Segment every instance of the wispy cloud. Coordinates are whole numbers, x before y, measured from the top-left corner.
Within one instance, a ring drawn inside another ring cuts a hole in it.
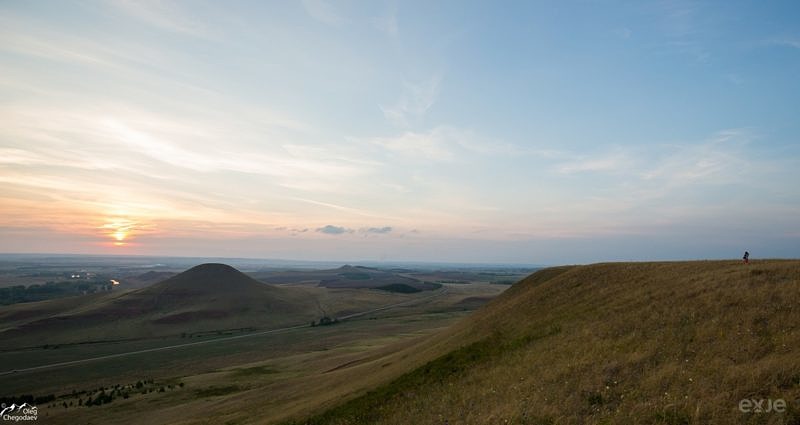
[[[207,26],[196,20],[191,19],[190,10],[182,8],[182,3],[159,0],[113,0],[107,2],[108,5],[131,17],[135,18],[160,29],[171,32],[185,34],[205,38],[210,38],[211,34]]]
[[[126,86],[120,82],[133,79],[143,86],[148,87],[158,84],[198,92],[209,93],[208,89],[192,85],[189,81],[191,73],[179,69],[176,58],[181,57],[182,53],[131,42],[111,36],[101,39],[93,35],[79,32],[71,33],[60,32],[21,16],[16,19],[0,16],[0,51],[6,51],[21,56],[51,61],[55,63],[81,67],[85,77],[103,75],[116,81],[116,89]],[[16,85],[23,87],[27,80],[36,79],[52,83],[52,72],[46,67],[32,67],[28,75],[10,74],[17,77]],[[67,95],[71,88],[67,85],[61,85],[56,88],[48,87],[51,92],[55,90]],[[14,60],[7,63],[13,73],[13,67],[18,65]],[[29,85],[32,90],[41,90],[40,84]],[[75,89],[81,88],[81,84],[76,84]],[[91,88],[87,90],[91,95]]]
[[[299,144],[274,144],[253,149],[248,147],[250,140],[258,138],[260,133],[269,132],[273,121],[266,117],[259,122],[232,120],[224,114],[205,120],[203,116],[188,118],[167,117],[135,109],[129,106],[119,108],[109,105],[103,111],[74,105],[64,109],[35,106],[0,108],[5,113],[0,121],[6,125],[6,133],[14,135],[20,146],[6,148],[10,155],[3,161],[29,164],[75,166],[98,168],[115,168],[115,164],[121,167],[133,158],[144,156],[174,167],[203,172],[230,171],[271,176],[287,180],[302,179],[317,176],[332,179],[362,175],[373,163],[320,147],[304,147]],[[72,144],[72,151],[57,147],[65,143]],[[216,146],[215,140],[229,140],[225,146]],[[204,144],[208,148],[196,149],[197,144]],[[44,115],[49,116],[47,121],[38,118]]]
[[[111,67],[120,67],[120,62],[127,59],[119,53],[99,43],[82,38],[66,35],[61,35],[45,30],[40,32],[39,28],[34,31],[20,32],[15,30],[15,22],[0,19],[0,35],[0,49],[22,55],[37,57],[53,60]],[[10,25],[5,25],[6,21]]]
[[[633,166],[634,159],[628,154],[621,152],[613,152],[597,156],[582,156],[559,164],[556,168],[560,174],[570,174],[590,172],[598,172],[615,173],[622,172],[629,169]]]
[[[504,228],[509,229],[516,223],[521,234],[555,237],[581,237],[611,235],[657,233],[671,226],[713,222],[727,216],[741,217],[762,215],[785,221],[783,211],[792,203],[787,201],[791,196],[773,183],[797,179],[798,174],[795,170],[800,164],[793,156],[781,157],[781,152],[768,152],[758,147],[759,136],[749,128],[722,130],[704,139],[677,143],[615,148],[590,156],[573,154],[569,162],[557,157],[547,174],[539,176],[545,187],[538,189],[545,202],[532,201],[537,207],[528,207],[532,214],[517,221],[508,219]],[[741,200],[771,198],[772,205],[743,204]],[[718,227],[732,224],[717,222]],[[553,193],[543,190],[550,185]],[[561,176],[571,174],[566,180]],[[525,202],[520,197],[515,202]]]
[[[439,95],[442,78],[442,74],[436,74],[426,79],[404,82],[401,97],[393,104],[379,106],[387,120],[398,126],[405,127],[421,119],[436,102]]]
[[[290,199],[312,187],[316,196],[335,190],[346,192],[375,166],[346,149],[290,143],[251,144],[269,134],[270,126],[259,120],[241,120],[223,116],[154,114],[126,105],[99,104],[91,107],[77,103],[63,108],[56,102],[46,106],[30,103],[0,105],[0,124],[4,138],[0,142],[0,176],[9,198],[3,201],[6,206],[17,205],[15,210],[3,210],[4,222],[16,221],[39,225],[54,222],[54,216],[37,215],[42,222],[35,223],[24,213],[32,205],[25,199],[35,199],[60,208],[62,213],[84,221],[97,221],[99,216],[111,214],[110,210],[123,210],[123,215],[137,222],[149,217],[183,223],[170,225],[171,232],[213,221],[221,225],[207,232],[222,232],[226,223],[256,230],[259,226],[300,221],[316,215],[315,209],[300,207]],[[264,209],[264,205],[294,205],[295,214],[284,213],[287,207]],[[351,209],[340,213],[374,216],[382,215]],[[94,225],[81,228],[87,233],[98,227]]]
[[[675,145],[665,147],[666,152],[653,160],[649,169],[640,171],[640,175],[646,180],[661,179],[671,186],[683,183],[701,182],[705,184],[711,184],[732,183],[746,179],[757,160],[748,158],[744,149],[753,137],[750,131],[743,129],[732,129],[719,132],[704,142],[697,144]]]
[[[437,161],[451,161],[455,159],[457,155],[457,150],[460,145],[459,140],[461,136],[458,131],[448,127],[438,127],[426,133],[411,132],[406,132],[398,136],[392,137],[379,137],[368,140],[372,143],[380,146],[392,152],[405,156]]]
[[[420,132],[412,131],[407,131],[395,136],[377,137],[366,139],[367,143],[379,146],[390,152],[409,158],[420,159],[431,161],[451,162],[470,156],[478,155],[507,156],[532,156],[546,158],[553,158],[563,156],[562,152],[551,149],[540,149],[535,147],[521,146],[499,140],[488,138],[470,130],[444,125],[440,125],[429,130]]]
[[[562,174],[595,173],[624,175],[645,180],[654,180],[658,179],[669,180],[673,182],[700,180],[708,183],[719,180],[729,180],[735,176],[745,174],[753,160],[747,160],[744,148],[754,136],[746,129],[731,129],[718,132],[704,141],[693,143],[655,145],[645,149],[638,147],[631,148],[617,147],[609,151],[590,156],[573,154],[571,159],[556,164],[555,170]]]

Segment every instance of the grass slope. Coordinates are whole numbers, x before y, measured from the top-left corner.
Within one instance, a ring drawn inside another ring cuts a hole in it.
[[[666,424],[800,423],[800,261],[759,261],[747,266],[734,261],[707,262],[621,263],[544,269],[521,281],[479,311],[415,350],[430,356],[430,361],[367,393],[362,392],[332,408],[290,423],[317,424],[409,423],[510,424],[562,424],[587,423]],[[786,399],[786,413],[741,413],[738,408],[741,399]]]

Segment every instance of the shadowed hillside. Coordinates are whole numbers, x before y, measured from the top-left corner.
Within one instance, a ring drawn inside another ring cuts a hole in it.
[[[34,343],[40,335],[45,335],[48,344],[97,340],[139,338],[188,332],[255,327],[269,327],[301,323],[314,319],[320,315],[317,302],[303,288],[281,288],[259,282],[225,264],[202,264],[161,282],[139,290],[69,302],[32,303],[15,310],[9,309],[2,313],[9,318],[19,320],[15,326],[6,327],[0,336],[4,340],[14,339],[18,344]],[[25,317],[31,317],[31,321],[24,321]],[[43,310],[47,315],[36,313]]]
[[[747,266],[737,262],[623,263],[544,269],[521,281],[479,311],[437,337],[407,352],[408,358],[427,356],[428,362],[368,392],[355,391],[343,403],[295,423],[324,424],[360,424],[364,423],[539,424],[615,423],[626,424],[722,424],[743,423],[796,424],[800,422],[800,261],[759,261]],[[738,407],[741,399],[784,399],[788,410],[783,413],[742,413]]]
[[[165,271],[150,271],[136,275],[121,278],[126,288],[142,288],[164,280],[176,275],[176,273]]]
[[[202,264],[159,283],[135,292],[117,300],[111,308],[119,314],[128,315],[137,315],[143,313],[152,313],[152,323],[167,324],[178,324],[191,321],[229,318],[232,326],[262,324],[269,321],[288,323],[283,318],[296,318],[296,313],[305,311],[316,306],[299,292],[262,283],[225,264]],[[269,317],[276,314],[283,317]],[[252,316],[261,314],[261,318]]]
[[[211,302],[218,304],[217,309],[228,307],[230,303],[239,304],[245,304],[267,302],[264,307],[268,305],[272,297],[278,298],[285,292],[276,287],[258,282],[228,265],[211,263],[197,266],[161,282],[130,294],[125,298],[118,300],[118,304],[129,306],[134,309],[143,309],[157,311],[167,311],[184,306],[196,307]],[[230,313],[237,314],[237,310]]]

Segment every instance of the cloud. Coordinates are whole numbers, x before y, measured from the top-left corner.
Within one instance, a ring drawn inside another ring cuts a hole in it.
[[[309,231],[309,229],[307,228],[291,228],[293,229],[289,229],[290,234],[293,238],[294,237],[298,236]]]
[[[438,127],[430,131],[422,133],[418,132],[406,132],[398,136],[390,137],[380,137],[371,139],[370,142],[382,147],[387,150],[408,157],[425,159],[437,161],[451,161],[456,158],[460,135],[458,130],[454,130],[448,127]]]
[[[399,99],[392,105],[379,105],[386,119],[397,126],[406,127],[421,119],[435,103],[439,95],[442,78],[442,74],[437,74],[426,79],[415,81],[404,81],[402,93]]]
[[[747,129],[731,129],[718,132],[702,143],[669,146],[665,147],[666,151],[650,162],[649,167],[645,170],[640,170],[640,175],[646,180],[659,180],[663,181],[671,186],[696,182],[707,184],[714,183],[719,184],[741,182],[754,166],[756,161],[748,158],[744,148],[753,137]]]
[[[746,129],[730,129],[718,132],[705,140],[693,143],[651,145],[646,148],[630,148],[618,147],[608,152],[602,152],[592,156],[573,154],[572,158],[556,165],[555,169],[558,174],[614,174],[645,181],[649,180],[653,181],[658,180],[674,182],[702,180],[706,182],[715,181],[732,181],[751,167],[753,161],[747,159],[744,148],[754,136]]]
[[[785,200],[792,196],[785,186],[774,182],[796,181],[798,162],[795,155],[772,151],[752,142],[759,139],[751,129],[726,129],[699,140],[665,144],[643,144],[619,147],[590,156],[575,153],[572,160],[555,162],[540,179],[550,182],[552,193],[542,196],[550,201],[537,206],[532,200],[530,213],[537,217],[532,224],[520,222],[520,228],[525,228],[529,235],[569,236],[652,232],[673,225],[707,222],[722,226],[719,220],[732,214],[743,215],[761,208],[763,216],[777,221],[778,211],[786,211]],[[563,178],[564,173],[572,175],[567,179]],[[762,202],[773,203],[765,206]]]
[[[349,233],[356,233],[356,230],[342,226],[328,225],[315,229],[316,232],[322,233],[330,235],[339,235]],[[385,226],[381,227],[371,227],[358,229],[357,232],[365,235],[376,234],[387,234],[392,232],[393,228],[390,226]]]
[[[12,20],[0,18],[0,50],[11,52],[18,54],[67,63],[73,63],[113,69],[117,72],[130,72],[130,63],[142,64],[142,56],[132,55],[130,49],[122,49],[117,46],[112,46],[109,41],[100,42],[84,37],[61,33],[38,26],[26,19]]]
[[[386,234],[392,232],[393,228],[389,226],[386,226],[382,227],[372,227],[364,229],[362,230],[366,233],[379,234]]]
[[[344,227],[331,225],[327,225],[316,229],[316,232],[332,235],[337,235],[347,233],[352,233],[352,230]]]
[[[568,161],[562,163],[556,167],[557,171],[562,174],[572,174],[590,172],[620,172],[630,167],[635,160],[625,153],[617,152],[589,157],[581,157]]]
[[[302,0],[302,4],[309,16],[318,21],[333,26],[339,26],[345,22],[344,18],[337,11],[330,3],[324,0]]]
[[[186,10],[181,10],[179,6],[181,2],[169,2],[158,0],[118,0],[107,3],[129,16],[140,20],[157,28],[171,32],[185,34],[205,38],[209,37],[208,29],[200,23],[189,18]]]
[[[396,136],[382,137],[377,137],[366,140],[369,144],[377,145],[391,152],[417,160],[423,159],[432,161],[451,162],[467,155],[529,156],[549,158],[564,156],[560,151],[523,147],[497,140],[487,138],[472,131],[445,125],[441,125],[427,131],[421,132],[408,131]]]
[[[333,191],[352,191],[372,167],[355,152],[341,147],[313,145],[309,142],[254,144],[249,140],[263,140],[271,125],[210,112],[183,113],[144,111],[132,104],[120,105],[101,100],[94,105],[85,105],[79,101],[67,107],[55,96],[42,96],[38,102],[12,102],[0,108],[0,125],[4,139],[0,144],[0,180],[6,189],[0,203],[7,206],[0,214],[5,222],[31,223],[36,220],[26,210],[33,200],[60,208],[60,215],[85,223],[118,208],[134,220],[151,217],[184,222],[187,228],[198,222],[235,223],[254,229],[264,225],[288,225],[300,215],[306,220],[319,220],[320,208],[293,204],[291,215],[284,209],[265,208],[264,205],[287,205],[296,196],[322,196]],[[42,218],[47,222],[58,223],[58,213]],[[386,218],[375,212],[362,212],[366,215]],[[42,209],[37,207],[37,217],[44,217]],[[217,226],[211,233],[226,233]],[[341,210],[352,214],[358,210]],[[331,217],[331,212],[325,211],[325,217]],[[333,211],[333,217],[344,215]]]
[[[77,104],[62,108],[57,103],[52,105],[18,105],[0,106],[0,122],[4,127],[4,134],[17,142],[1,149],[6,154],[0,162],[37,167],[53,166],[88,169],[113,169],[156,177],[174,173],[179,169],[199,173],[226,172],[268,176],[273,183],[287,186],[306,185],[324,180],[329,188],[331,182],[348,180],[368,173],[375,165],[360,158],[358,153],[334,148],[307,146],[298,143],[252,146],[250,142],[275,129],[275,125],[270,121],[255,122],[214,112],[199,113],[194,116],[175,116],[147,112],[128,105],[103,104],[99,106],[85,106]],[[157,167],[156,161],[172,167]],[[226,140],[225,145],[218,145],[217,140]],[[40,120],[40,116],[48,116],[49,120]]]

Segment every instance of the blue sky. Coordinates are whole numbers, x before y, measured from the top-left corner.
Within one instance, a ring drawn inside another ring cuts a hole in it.
[[[106,1],[0,2],[0,251],[269,257],[298,259],[496,262],[551,264],[633,259],[736,258],[747,248],[755,257],[797,257],[800,249],[800,68],[800,6],[795,2],[361,2],[310,0],[293,2]]]

